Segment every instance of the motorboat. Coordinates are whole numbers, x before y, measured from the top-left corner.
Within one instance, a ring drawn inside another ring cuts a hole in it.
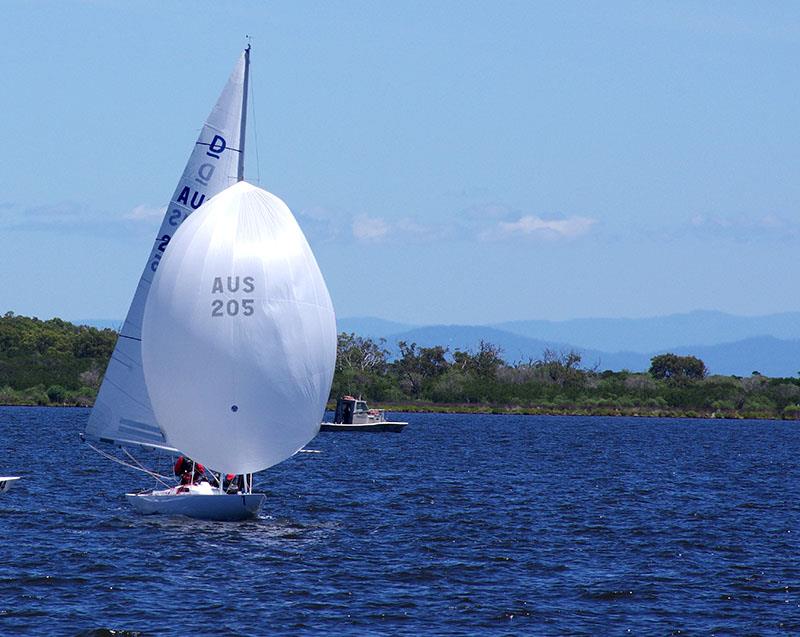
[[[404,421],[396,421],[386,420],[384,409],[370,409],[365,400],[357,399],[351,396],[345,396],[338,399],[334,416],[333,422],[325,422],[321,423],[320,431],[354,431],[377,432],[391,432],[398,433],[402,431],[408,423]]]

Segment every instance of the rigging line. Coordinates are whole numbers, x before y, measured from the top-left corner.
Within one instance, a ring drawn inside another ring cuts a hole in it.
[[[89,447],[100,455],[107,459],[129,468],[147,473],[169,488],[171,485],[168,484],[162,481],[161,478],[166,478],[165,476],[161,476],[149,470],[132,465],[121,460],[114,456],[99,449],[87,441],[86,443]]]
[[[143,470],[147,472],[154,477],[160,482],[168,487],[172,486],[164,482],[162,478],[165,480],[169,479],[169,477],[158,474],[153,471],[149,470],[137,459],[124,447],[122,447],[122,451],[138,466]]]
[[[240,153],[242,152],[242,150],[231,147],[226,146],[224,150],[229,150]],[[211,143],[199,142],[198,140],[195,144],[195,145],[206,146],[211,147]]]
[[[254,84],[252,78],[249,78],[250,98],[251,110],[253,123],[252,128],[253,130],[257,171],[256,182],[260,187],[260,168],[258,136],[258,130],[255,105]]]

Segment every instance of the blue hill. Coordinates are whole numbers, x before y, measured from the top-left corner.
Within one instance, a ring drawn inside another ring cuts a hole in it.
[[[704,360],[711,374],[719,374],[747,376],[756,371],[769,376],[796,376],[800,371],[800,340],[786,340],[768,336],[753,337],[723,344],[663,347],[646,352],[619,351],[612,352],[580,347],[564,342],[529,338],[491,327],[442,325],[417,328],[392,335],[386,340],[393,355],[398,355],[397,341],[415,342],[419,345],[428,347],[436,345],[446,346],[452,351],[458,349],[475,351],[482,340],[501,347],[505,361],[513,363],[540,359],[545,349],[560,351],[576,350],[582,354],[583,365],[600,369],[643,371],[649,368],[651,357],[667,351],[683,355],[694,355]]]
[[[387,337],[393,334],[403,332],[418,326],[372,317],[350,317],[348,318],[337,318],[337,327],[339,332],[355,333],[364,337],[376,338]]]
[[[769,376],[796,376],[800,371],[800,313],[777,314],[758,317],[740,317],[717,312],[699,312],[641,319],[581,319],[561,322],[541,321],[517,321],[490,326],[440,325],[418,327],[374,317],[354,317],[337,320],[338,330],[376,339],[383,337],[393,355],[398,354],[397,341],[403,340],[425,346],[444,345],[452,351],[456,349],[476,351],[482,339],[502,348],[504,359],[511,363],[540,359],[545,348],[559,351],[578,350],[583,356],[583,365],[600,369],[643,371],[649,367],[651,356],[668,351],[683,355],[693,355],[703,359],[711,373],[746,376],[756,371]],[[118,329],[122,321],[113,319],[87,319],[73,322],[103,328]],[[674,345],[694,342],[694,345]]]
[[[561,321],[547,321],[537,320],[504,322],[492,327],[531,338],[569,342],[578,346],[608,351],[629,350],[639,352],[650,352],[680,343],[690,343],[708,345],[722,344],[766,335],[785,340],[800,339],[800,313],[796,312],[749,317],[732,315],[721,312],[700,310],[688,313],[636,319],[616,318],[592,318]]]

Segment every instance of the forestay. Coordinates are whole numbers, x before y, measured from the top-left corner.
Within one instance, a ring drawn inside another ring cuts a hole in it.
[[[143,314],[155,273],[174,233],[184,220],[206,200],[243,178],[243,168],[249,47],[241,56],[217,102],[204,125],[166,212],[118,339],[86,429],[88,438],[119,444],[132,444],[174,451],[153,413],[143,377],[141,347]]]
[[[243,181],[215,196],[185,222],[175,236],[153,282],[144,316],[142,349],[145,375],[153,409],[170,443],[206,466],[228,473],[252,473],[278,463],[300,450],[318,431],[332,382],[336,353],[336,328],[333,308],[324,280],[306,239],[286,204],[280,198]]]

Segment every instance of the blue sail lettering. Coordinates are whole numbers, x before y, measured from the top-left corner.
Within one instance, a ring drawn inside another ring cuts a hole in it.
[[[200,208],[205,198],[205,194],[185,186],[176,200],[177,202],[186,206],[190,205],[194,209]],[[188,201],[191,193],[191,203]]]
[[[220,155],[226,148],[226,142],[224,138],[216,134],[209,145],[209,151],[205,154],[219,160]]]
[[[205,198],[205,194],[202,194],[197,191],[195,191],[192,196],[191,207],[195,209],[199,208],[202,204]],[[196,201],[198,195],[200,195],[199,200]]]
[[[215,169],[215,165],[208,163],[204,163],[199,167],[198,172],[198,177],[194,180],[203,185],[207,187],[209,181],[213,174]]]

